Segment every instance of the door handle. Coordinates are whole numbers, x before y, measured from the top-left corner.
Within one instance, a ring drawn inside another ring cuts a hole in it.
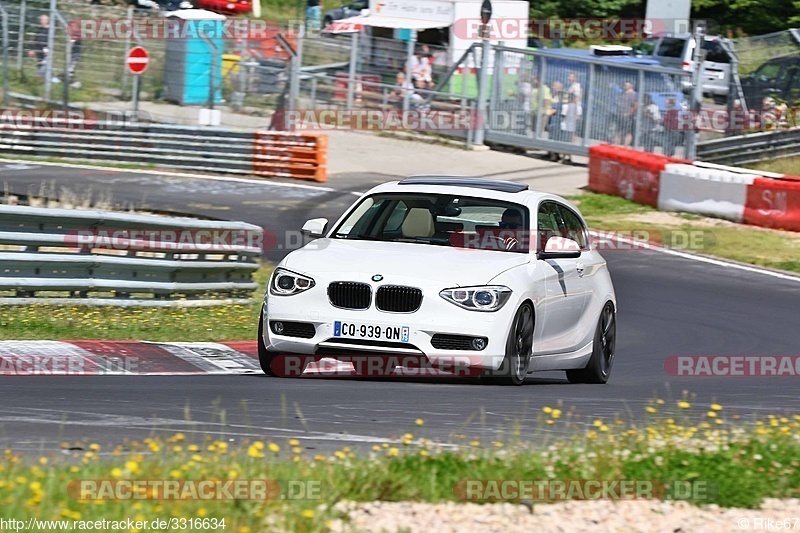
[[[585,271],[585,265],[582,263],[577,263],[576,265],[576,269],[578,273],[579,276],[583,276],[583,275]]]

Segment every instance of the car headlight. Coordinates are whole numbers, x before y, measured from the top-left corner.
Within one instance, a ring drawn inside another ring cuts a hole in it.
[[[481,286],[477,287],[470,287],[447,289],[441,291],[440,296],[450,302],[461,307],[469,310],[490,312],[499,310],[508,300],[512,292],[512,290],[504,286]]]
[[[309,277],[292,272],[283,268],[278,268],[275,271],[270,282],[270,294],[279,296],[292,295],[305,291],[313,287],[315,283],[313,279]]]

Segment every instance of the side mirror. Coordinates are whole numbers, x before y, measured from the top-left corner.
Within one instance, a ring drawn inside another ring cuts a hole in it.
[[[570,259],[579,258],[581,255],[580,245],[575,240],[558,236],[553,236],[548,239],[544,250],[537,253],[537,258],[541,260],[554,259]]]
[[[302,234],[313,238],[317,238],[323,236],[326,230],[329,221],[325,218],[318,218],[306,221],[301,230]]]

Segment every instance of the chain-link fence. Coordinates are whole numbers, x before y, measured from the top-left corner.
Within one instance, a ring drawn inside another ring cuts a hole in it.
[[[766,107],[784,105],[788,108],[800,105],[800,30],[795,29],[760,36],[741,38],[734,41],[734,47],[738,57],[741,85],[747,109],[758,111]]]

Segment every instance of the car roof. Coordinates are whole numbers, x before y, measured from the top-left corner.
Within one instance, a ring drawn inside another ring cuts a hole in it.
[[[445,194],[477,197],[502,201],[525,205],[532,205],[543,199],[551,199],[570,205],[568,201],[556,195],[539,191],[529,190],[527,185],[509,181],[493,180],[488,178],[446,175],[425,175],[421,176],[412,176],[403,180],[385,183],[377,186],[370,190],[367,194],[385,193],[412,193]]]

